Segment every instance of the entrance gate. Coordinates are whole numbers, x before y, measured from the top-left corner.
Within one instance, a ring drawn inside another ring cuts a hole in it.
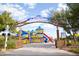
[[[47,24],[52,24],[52,25],[55,25],[57,29],[56,31],[57,32],[57,40],[59,40],[59,29],[58,28],[59,27],[59,24],[58,25],[56,21],[53,20],[53,23],[51,23],[51,21],[42,21],[42,20],[36,20],[37,21],[29,22],[30,20],[34,19],[35,17],[34,18],[30,18],[26,20],[25,21],[19,22],[17,23],[16,27],[21,27],[21,26],[27,25],[27,24],[31,24],[31,23],[47,23]],[[21,39],[23,38],[21,37],[21,31],[19,30],[19,39],[16,45],[17,47],[21,47],[22,46],[22,40]],[[41,18],[44,18],[44,17],[41,17]],[[48,18],[45,18],[45,19],[48,19]],[[57,46],[57,44],[55,46]],[[38,17],[38,16],[37,16]],[[38,19],[38,18],[37,18]],[[56,42],[57,43],[57,42]]]

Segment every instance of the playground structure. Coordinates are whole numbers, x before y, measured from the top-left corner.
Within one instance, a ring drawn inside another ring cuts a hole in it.
[[[35,43],[40,42],[38,43],[45,42],[46,43],[50,41],[53,42],[52,39],[53,41],[53,39],[49,37],[49,36],[44,33],[43,29],[40,29],[39,31],[38,27],[34,32],[34,30],[30,31],[27,31],[27,32],[20,29],[18,36],[19,38],[16,45],[21,47],[23,43],[24,44],[30,43],[37,42]],[[51,24],[51,22],[49,21],[44,21],[46,20],[43,21],[42,19],[48,19],[49,20],[51,18],[48,18],[37,15],[37,16],[32,18],[28,18],[27,20],[19,22],[14,26],[19,27],[21,27],[28,24],[35,23],[47,23]],[[37,21],[30,21],[32,20],[36,19],[35,20]],[[57,26],[56,25],[55,22],[53,25]],[[23,31],[25,34],[22,35]],[[40,20],[41,19],[41,22]],[[39,28],[40,28],[40,27],[39,26]],[[58,31],[58,28],[57,29]]]
[[[30,31],[26,31],[28,32],[21,30],[21,39],[23,44],[32,43],[40,43],[45,42],[46,43],[50,41],[53,42],[51,38],[47,35],[45,34],[43,29],[39,26],[34,32],[34,30]],[[18,33],[17,36],[19,36]]]
[[[63,26],[59,24],[56,20],[52,20],[53,23],[51,23],[50,18],[49,16],[49,18],[40,16],[41,15],[37,15],[36,17],[29,18],[23,21],[19,22],[14,26],[19,27],[21,27],[28,24],[37,23],[43,23],[52,24],[52,25],[56,26],[56,28],[57,40],[59,40],[59,35],[60,37],[59,32],[59,27],[61,27]],[[48,19],[48,21],[38,20],[40,19]],[[37,21],[30,21],[32,20],[36,19],[35,20]]]
[[[33,43],[33,42],[49,42],[49,41],[54,42],[52,41],[53,39],[47,36],[49,36],[44,33],[43,31],[42,33],[35,33],[33,32],[34,35],[30,35],[31,34],[31,31],[27,32],[28,34],[25,35],[22,35],[22,33],[21,32],[23,31],[20,29],[21,31],[19,31],[19,34],[18,34],[19,38],[17,44],[16,44],[17,46],[21,46],[22,45],[22,43],[25,43],[26,44],[26,43]],[[32,18],[28,18],[27,20],[19,22],[14,26],[19,27],[19,28],[25,25],[27,25],[27,24],[32,24],[32,23],[47,23],[47,24],[52,24],[53,25],[56,26],[57,30],[56,31],[57,32],[57,40],[59,40],[59,28],[58,27],[61,27],[61,25],[58,24],[57,21],[53,20],[52,22],[54,23],[52,23],[50,22],[50,18],[43,17],[38,15],[38,16]],[[45,20],[43,21],[42,19],[48,19],[48,21],[46,21]],[[30,21],[35,19],[36,21]],[[26,32],[25,30],[24,32]],[[39,30],[36,30],[39,31]],[[40,19],[41,19],[41,20]]]

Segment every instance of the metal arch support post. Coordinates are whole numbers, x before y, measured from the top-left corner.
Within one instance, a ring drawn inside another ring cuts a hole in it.
[[[57,45],[57,40],[60,40],[59,39],[59,32],[58,25],[55,27],[57,28],[56,33],[57,31],[57,39],[56,41],[55,39],[55,44],[56,48],[58,48]]]
[[[59,32],[58,25],[56,26],[57,28],[57,40],[59,40]]]

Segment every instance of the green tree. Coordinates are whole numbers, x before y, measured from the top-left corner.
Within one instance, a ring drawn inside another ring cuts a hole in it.
[[[8,25],[10,26],[10,30],[13,31],[15,30],[15,26],[14,26],[17,22],[11,17],[10,13],[9,13],[5,11],[6,12],[3,12],[0,16],[0,31],[4,30],[7,24]]]
[[[70,12],[66,10],[62,10],[60,11],[55,11],[53,16],[51,20],[52,22],[53,23],[61,27],[63,27],[63,28],[67,33],[71,34],[70,30],[71,28],[70,27],[70,23],[69,25],[67,17],[71,16],[67,13]]]
[[[68,3],[67,5],[69,8],[71,14],[70,18],[70,22],[73,34],[73,37],[76,41],[75,36],[76,32],[79,31],[79,12],[78,14],[79,10],[79,4],[72,3]]]
[[[52,22],[53,24],[55,20],[57,22],[59,26],[63,27],[64,30],[68,33],[72,35],[73,35],[73,39],[75,40],[75,34],[79,29],[79,12],[78,14],[79,10],[79,4],[70,4],[72,3],[68,4],[67,3],[68,9],[59,11],[58,13],[58,11],[54,13],[54,15],[51,20],[52,20]]]

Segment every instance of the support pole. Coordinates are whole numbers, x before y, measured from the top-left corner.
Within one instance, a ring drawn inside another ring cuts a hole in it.
[[[57,31],[57,40],[55,40],[55,45],[57,49],[57,43],[59,39],[59,32],[58,25],[55,27],[57,28],[56,33]]]
[[[57,40],[59,40],[59,33],[58,24],[57,27]]]
[[[5,39],[5,43],[4,48],[6,52],[7,49],[7,44],[8,34],[6,33]]]

